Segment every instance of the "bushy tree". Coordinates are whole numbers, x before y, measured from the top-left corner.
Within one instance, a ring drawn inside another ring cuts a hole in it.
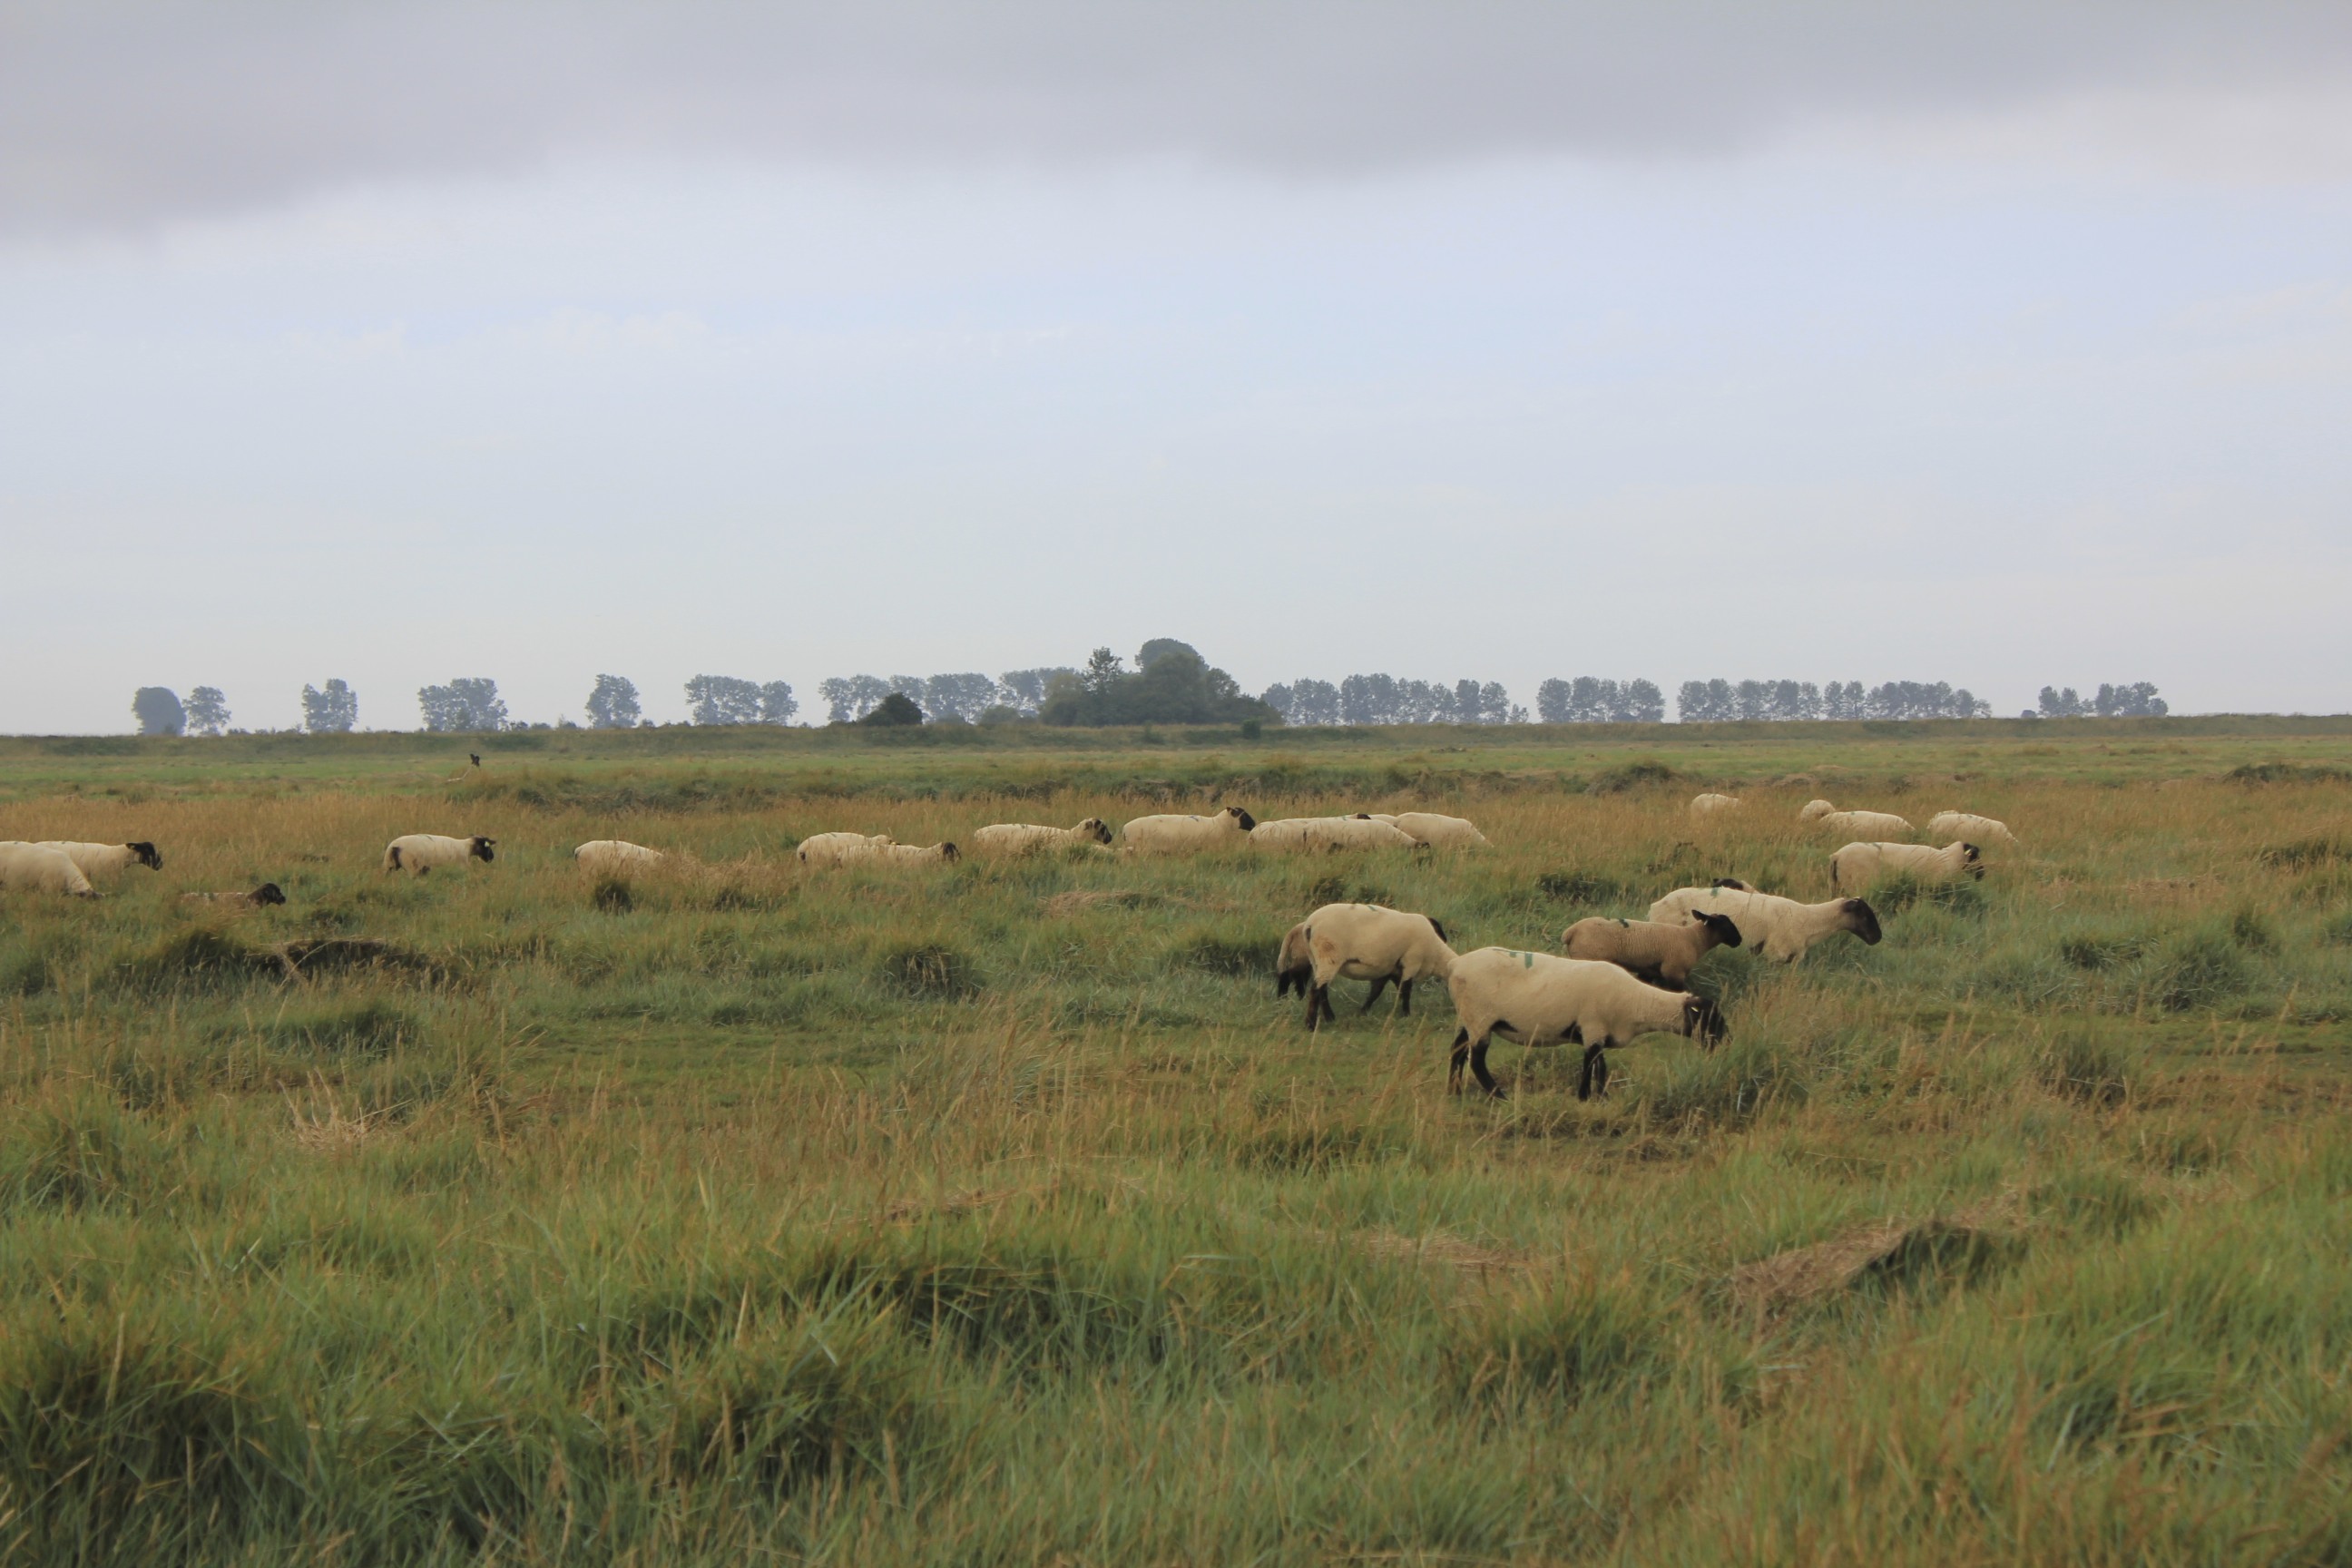
[[[1677,695],[1677,716],[1684,722],[1737,721],[1795,721],[1810,720],[1972,718],[1990,716],[1990,704],[1946,683],[1891,682],[1865,690],[1861,682],[1830,682],[1826,688],[1791,680],[1744,680],[1736,684],[1718,679],[1685,681]]]
[[[789,683],[778,680],[763,683],[760,688],[760,721],[772,725],[787,725],[799,710],[799,704]]]
[[[998,702],[1023,717],[1034,717],[1043,706],[1050,683],[1058,676],[1075,676],[1076,672],[1067,667],[1043,667],[1005,672],[999,677]]]
[[[301,696],[305,729],[313,733],[339,733],[351,731],[356,724],[356,697],[347,683],[339,677],[328,679],[323,690],[305,684]]]
[[[943,720],[972,722],[999,700],[999,689],[996,680],[977,671],[933,675],[922,684],[919,700],[924,714],[933,721]]]
[[[2161,716],[2168,712],[2168,705],[2157,695],[2157,687],[2152,683],[2143,681],[2122,686],[2102,683],[2092,701],[2092,709],[2099,717],[2140,717]]]
[[[418,699],[425,729],[430,731],[492,731],[509,727],[508,709],[498,693],[496,680],[487,678],[457,678],[444,686],[430,686],[418,689]]]
[[[584,706],[592,728],[601,730],[635,727],[641,721],[642,713],[638,694],[634,683],[625,678],[600,673]]]
[[[2088,708],[2073,687],[2061,689],[2046,686],[2040,690],[2038,709],[2039,716],[2047,719],[2079,717],[2087,713]]]
[[[219,689],[207,686],[197,686],[192,689],[184,707],[185,721],[190,731],[200,735],[217,737],[226,729],[231,720],[231,713],[223,692]]]
[[[755,682],[736,678],[698,675],[684,683],[691,721],[698,725],[734,725],[757,723],[761,714],[761,687]]]
[[[1109,691],[1125,675],[1120,658],[1107,647],[1099,647],[1091,653],[1080,675],[1080,684],[1088,693],[1100,694]]]
[[[1289,726],[1332,726],[1341,721],[1339,689],[1329,682],[1304,678],[1293,683],[1273,685],[1260,700]]]
[[[1135,666],[1138,672],[1147,671],[1162,656],[1172,653],[1182,653],[1206,668],[1207,660],[1190,644],[1173,638],[1157,638],[1145,641],[1136,657]]]
[[[1640,678],[1626,682],[1580,676],[1572,680],[1547,679],[1538,689],[1538,710],[1544,722],[1660,722],[1664,718],[1664,695],[1654,682]]]
[[[1056,678],[1049,686],[1039,717],[1045,723],[1062,725],[1242,722],[1279,717],[1265,703],[1244,694],[1227,671],[1204,666],[1196,654],[1180,647],[1156,648],[1149,668],[1129,673],[1120,668],[1121,661],[1108,648],[1097,649],[1085,673]]]
[[[828,705],[828,718],[831,722],[849,722],[861,719],[890,694],[892,689],[888,683],[868,674],[845,678],[829,678],[820,683],[817,693]]]
[[[924,721],[924,715],[915,702],[903,692],[893,691],[887,694],[874,709],[856,721],[860,724],[883,727],[920,725]]]
[[[159,687],[139,688],[135,693],[132,709],[142,735],[159,736],[177,736],[184,733],[187,722],[185,710],[177,694],[170,689]]]

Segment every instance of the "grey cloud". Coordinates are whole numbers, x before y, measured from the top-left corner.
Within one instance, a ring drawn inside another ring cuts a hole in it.
[[[2275,3],[1905,4],[1897,0],[1763,5],[1742,0],[1444,5],[1378,0],[1261,0],[1213,5],[1107,0],[730,6],[22,5],[0,11],[0,230],[116,227],[284,201],[361,181],[514,171],[562,156],[607,153],[932,163],[1171,158],[1280,174],[1349,174],[1438,162],[1516,154],[1699,155],[1734,151],[1820,123],[2001,114],[2090,93],[2322,93],[2340,89],[2352,52],[2352,7]]]

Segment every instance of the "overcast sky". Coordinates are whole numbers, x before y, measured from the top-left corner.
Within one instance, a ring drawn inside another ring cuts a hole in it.
[[[793,681],[810,717],[824,675],[1012,669],[1181,637],[1248,686],[1360,671],[1503,680],[1524,703],[1546,675],[1952,680],[2013,713],[2043,684],[2154,679],[2179,710],[2352,708],[2352,5],[2226,5],[1117,4],[653,7],[0,4],[0,731],[125,731],[136,685],[221,686],[242,726],[291,725],[304,681],[351,680],[366,726],[414,728],[420,684],[486,674],[524,719],[577,718],[596,673],[628,675],[666,720],[697,672]]]

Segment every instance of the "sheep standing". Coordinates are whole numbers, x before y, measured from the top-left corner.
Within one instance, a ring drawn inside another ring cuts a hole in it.
[[[281,889],[273,882],[267,882],[249,891],[186,892],[181,895],[182,900],[236,910],[257,910],[267,907],[285,905],[288,901]]]
[[[1394,815],[1372,814],[1371,820],[1396,827],[1420,844],[1435,847],[1491,847],[1489,840],[1467,819],[1427,812],[1412,812]]]
[[[1917,831],[1909,821],[1895,814],[1864,811],[1832,811],[1814,818],[1814,826],[1832,832],[1844,834],[1853,839],[1889,840],[1915,836]]]
[[[1622,1046],[1646,1033],[1668,1032],[1696,1037],[1710,1049],[1727,1032],[1720,1011],[1710,999],[1650,986],[1612,963],[1491,947],[1456,957],[1446,978],[1461,1026],[1452,1047],[1448,1089],[1459,1093],[1465,1061],[1486,1092],[1499,1098],[1502,1092],[1486,1066],[1488,1045],[1496,1034],[1530,1047],[1574,1042],[1586,1047],[1578,1089],[1580,1100],[1607,1089],[1605,1049]]]
[[[1120,831],[1128,851],[1138,854],[1193,854],[1242,846],[1257,823],[1242,807],[1230,805],[1208,816],[1155,815],[1130,819]]]
[[[1944,811],[1931,817],[1927,825],[1927,832],[1932,837],[1945,840],[1962,839],[1981,844],[1998,844],[2012,850],[2022,847],[2006,824],[1997,819],[1958,811]]]
[[[1307,837],[1309,848],[1326,850],[1419,847],[1417,840],[1399,828],[1361,815],[1307,819]]]
[[[1922,881],[1948,881],[1965,875],[1981,878],[1985,872],[1978,847],[1972,844],[1959,840],[1939,848],[1922,845],[1889,843],[1850,843],[1834,853],[1831,859],[1832,886],[1845,892],[1861,893],[1889,874],[1905,874]]]
[[[609,839],[585,842],[576,847],[572,855],[581,869],[594,875],[607,876],[657,869],[667,862],[667,857],[662,852],[626,841]]]
[[[1701,912],[1728,916],[1764,957],[1781,963],[1795,963],[1813,943],[1839,931],[1848,931],[1874,946],[1883,938],[1878,920],[1871,907],[1860,898],[1841,898],[1812,905],[1742,888],[1717,887],[1679,889],[1654,902],[1648,910],[1650,921],[1664,923],[1692,923]]]
[[[163,862],[153,843],[146,841],[110,844],[67,841],[41,841],[39,847],[58,850],[67,855],[85,877],[98,883],[127,870],[131,865],[142,865],[152,870],[160,870]]]
[[[47,845],[10,842],[0,845],[0,889],[46,892],[87,898],[98,896],[89,879],[64,851]]]
[[[1595,917],[1576,921],[1561,934],[1567,957],[1614,963],[1649,984],[1674,990],[1683,989],[1698,960],[1718,946],[1736,948],[1743,944],[1742,933],[1731,918],[1701,911],[1689,925]]]
[[[1738,797],[1717,793],[1704,793],[1695,797],[1691,802],[1688,809],[1693,816],[1703,816],[1737,808],[1741,805]]]
[[[794,852],[803,866],[814,868],[832,868],[877,858],[883,848],[894,842],[887,835],[868,836],[848,832],[829,832],[811,836],[801,842]]]
[[[1399,984],[1399,1016],[1409,1016],[1412,986],[1418,979],[1445,976],[1455,958],[1441,924],[1430,917],[1371,904],[1333,903],[1318,909],[1295,929],[1298,942],[1286,936],[1277,962],[1278,996],[1284,993],[1284,969],[1307,995],[1307,1027],[1314,1031],[1320,1017],[1336,1017],[1328,997],[1328,985],[1337,978],[1362,979],[1371,983],[1361,1010],[1366,1012],[1391,980]],[[1298,958],[1304,957],[1307,974],[1297,975]]]
[[[876,858],[887,865],[906,865],[933,863],[953,864],[961,859],[961,852],[953,842],[944,841],[926,847],[902,844],[893,841],[876,847]]]
[[[1114,837],[1111,830],[1101,819],[1090,816],[1069,829],[1026,824],[994,824],[979,828],[972,836],[974,849],[984,853],[1014,856],[1081,847],[1108,846]]]
[[[386,847],[381,869],[386,873],[405,869],[421,878],[436,868],[465,868],[471,858],[491,863],[496,840],[480,835],[463,838],[435,835],[408,835],[394,839]]]

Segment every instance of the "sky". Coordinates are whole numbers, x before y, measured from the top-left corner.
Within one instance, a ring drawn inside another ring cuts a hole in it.
[[[1503,681],[1526,704],[1545,677],[1950,680],[2015,713],[2044,685],[2154,680],[2177,711],[2352,710],[2352,6],[2291,4],[1400,4],[1391,0],[710,6],[0,4],[0,731],[123,731],[136,686],[219,686],[243,728],[296,724],[302,685],[347,679],[367,728],[415,728],[418,686],[488,675],[521,720],[578,719],[598,673],[630,677],[653,719],[678,720],[694,674],[791,680],[815,719],[820,679],[1071,664],[1160,636],[1191,641],[1247,687],[1360,672]]]

